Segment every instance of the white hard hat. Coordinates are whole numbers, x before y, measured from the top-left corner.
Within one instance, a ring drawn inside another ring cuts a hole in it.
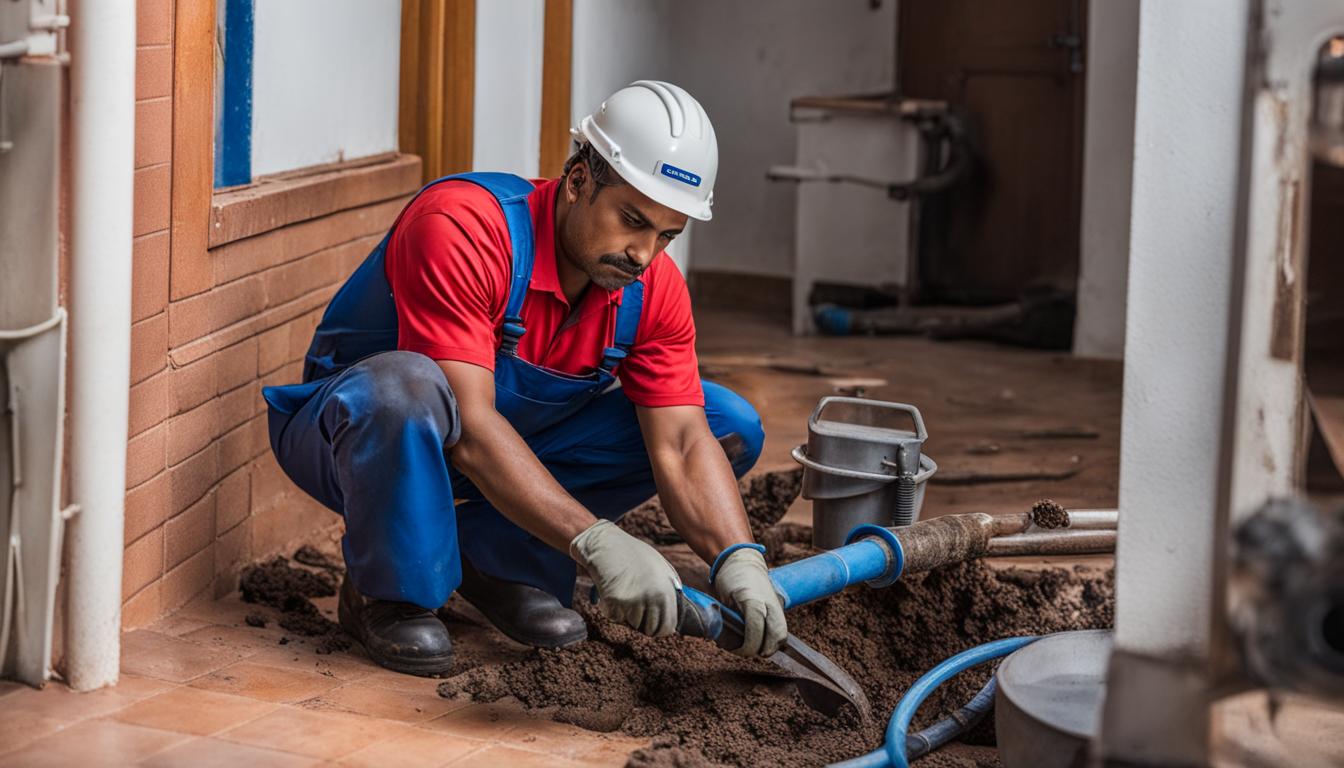
[[[712,218],[713,188],[717,170],[718,152],[714,129],[701,105],[682,88],[662,81],[640,80],[618,91],[603,102],[597,112],[582,119],[577,128],[570,131],[576,140],[589,142],[623,179],[652,200],[696,219],[707,221]]]

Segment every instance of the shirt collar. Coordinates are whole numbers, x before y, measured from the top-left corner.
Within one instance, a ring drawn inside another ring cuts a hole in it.
[[[539,180],[533,192],[529,194],[529,205],[533,219],[534,231],[534,263],[529,285],[530,290],[550,293],[562,302],[569,303],[559,283],[557,262],[558,254],[555,241],[555,205],[561,179]],[[620,305],[623,291],[607,291],[594,284],[589,287],[589,291],[600,291],[606,294],[608,303]]]

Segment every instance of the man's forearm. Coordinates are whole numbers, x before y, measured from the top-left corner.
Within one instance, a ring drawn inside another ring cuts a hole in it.
[[[753,541],[734,473],[721,445],[706,428],[703,432],[690,437],[683,446],[672,445],[651,456],[660,497],[669,520],[696,553],[707,562],[711,562],[726,548],[734,544]]]
[[[567,552],[572,539],[595,522],[596,518],[561,486],[546,469],[508,421],[492,409],[488,412],[463,414],[462,437],[449,453],[453,465],[471,480],[484,495],[505,517],[560,551]]]

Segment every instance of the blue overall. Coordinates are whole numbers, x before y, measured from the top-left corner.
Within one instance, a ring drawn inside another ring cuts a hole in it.
[[[303,383],[265,388],[271,445],[280,466],[300,488],[346,519],[342,546],[350,578],[364,596],[438,608],[461,583],[461,556],[486,575],[543,588],[570,606],[575,575],[573,560],[506,519],[444,455],[461,434],[456,402],[440,367],[425,355],[397,350],[397,315],[383,260],[392,229],[335,295],[322,318],[305,359]],[[527,200],[533,184],[509,174],[473,173],[439,179],[420,191],[451,179],[470,181],[493,193],[503,210],[512,247],[511,283],[495,364],[496,406],[558,482],[595,515],[613,520],[655,493],[652,471],[633,404],[615,383],[614,371],[633,345],[643,306],[643,284],[637,280],[625,288],[617,313],[613,347],[605,348],[599,368],[589,375],[570,375],[534,365],[519,358],[516,347],[525,330],[521,315],[532,272],[535,234]],[[754,465],[764,439],[758,415],[747,401],[721,386],[702,381],[709,426],[726,450],[738,478]]]

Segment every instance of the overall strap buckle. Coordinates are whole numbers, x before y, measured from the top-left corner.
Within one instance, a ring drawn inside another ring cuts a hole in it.
[[[612,373],[616,366],[627,357],[627,351],[616,347],[608,347],[603,350],[603,356],[599,368],[603,372],[608,374]]]
[[[517,316],[511,316],[505,318],[501,331],[500,351],[506,354],[512,355],[516,354],[518,343],[526,331],[521,318]]]

